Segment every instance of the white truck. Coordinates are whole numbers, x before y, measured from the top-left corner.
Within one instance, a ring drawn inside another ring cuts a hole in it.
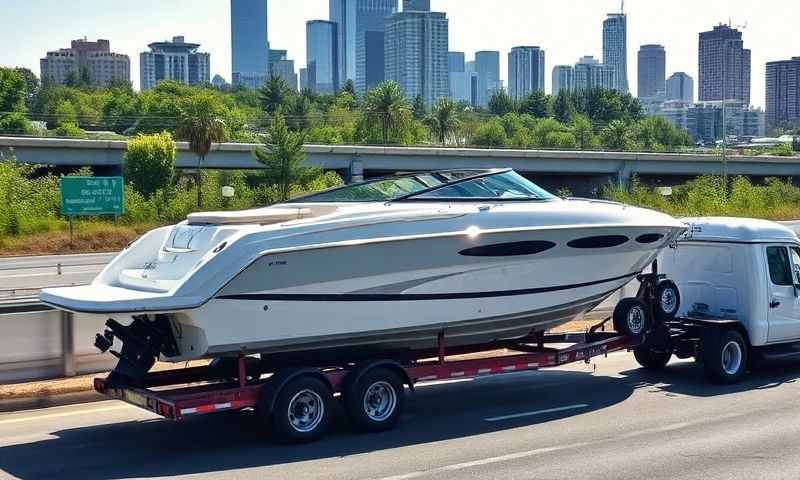
[[[765,357],[800,354],[796,349],[800,340],[800,241],[793,231],[777,223],[762,220],[727,218],[685,218],[690,230],[671,248],[667,249],[660,255],[657,266],[661,281],[654,294],[654,329],[647,337],[644,344],[634,349],[637,361],[646,368],[657,369],[665,366],[673,354],[681,358],[694,358],[703,364],[709,379],[724,383],[735,383],[746,371],[749,362],[756,354]]]

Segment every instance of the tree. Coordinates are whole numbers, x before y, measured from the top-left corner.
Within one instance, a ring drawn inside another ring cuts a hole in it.
[[[287,122],[292,130],[298,131],[301,130],[305,130],[309,128],[309,116],[312,111],[312,104],[306,96],[294,95],[289,98],[284,109],[284,111],[288,118]]]
[[[272,115],[282,107],[291,93],[289,86],[283,79],[275,75],[271,75],[269,80],[261,87],[259,91],[261,98],[261,106],[268,114]]]
[[[516,109],[513,99],[504,91],[500,91],[493,94],[489,102],[488,107],[491,114],[502,116],[514,112]]]
[[[569,123],[576,112],[572,96],[567,90],[561,90],[553,102],[553,112],[556,119],[563,123]]]
[[[446,145],[448,140],[454,137],[461,124],[460,120],[457,117],[457,108],[454,102],[446,97],[439,100],[434,104],[431,115],[426,119],[426,123],[430,129],[432,134],[434,135],[441,145]]]
[[[576,141],[576,145],[578,149],[583,150],[594,148],[596,140],[591,122],[585,115],[576,114],[573,118],[571,124],[572,131]]]
[[[521,100],[519,106],[519,113],[526,113],[531,115],[536,118],[544,118],[552,115],[552,98],[546,95],[541,91],[533,91]]]
[[[415,119],[420,120],[424,119],[427,114],[427,109],[423,98],[421,95],[417,95],[414,99],[413,104],[413,114]]]
[[[256,159],[265,166],[264,175],[268,182],[277,187],[279,201],[289,200],[293,186],[307,181],[318,174],[318,170],[302,166],[305,159],[303,148],[305,140],[305,132],[290,132],[283,116],[278,112],[273,115],[272,126],[268,141],[261,147],[255,149],[254,154]]]
[[[605,149],[613,151],[624,151],[629,149],[630,143],[629,130],[627,125],[622,120],[613,120],[601,133],[601,143]]]
[[[174,177],[176,153],[176,147],[171,135],[167,132],[154,135],[141,135],[129,141],[124,158],[124,171],[125,179],[140,193],[148,200],[159,190],[170,186]]]
[[[478,146],[485,147],[500,147],[504,146],[507,140],[506,132],[501,122],[497,119],[491,119],[488,121],[483,123],[479,128],[473,140],[473,143]]]
[[[14,70],[5,68],[0,68],[0,115],[7,112],[20,112],[25,110],[25,98],[26,86],[24,77]]]
[[[77,125],[79,121],[77,111],[73,103],[68,100],[63,100],[57,104],[54,114],[55,121],[54,123],[56,127],[69,123]]]
[[[205,158],[210,151],[212,144],[223,142],[226,137],[226,129],[224,119],[227,112],[224,105],[218,96],[208,91],[203,91],[183,100],[179,105],[177,124],[177,138],[189,141],[189,149],[198,156],[197,189],[197,206],[202,208],[202,166]]]
[[[366,95],[364,101],[367,125],[373,122],[379,122],[381,129],[381,137],[384,144],[388,144],[390,133],[394,130],[399,130],[409,125],[411,121],[411,110],[398,84],[392,81],[384,81]]]
[[[12,112],[4,115],[0,114],[0,134],[31,135],[35,134],[35,131],[31,123],[23,113],[19,112]]]
[[[339,93],[347,93],[351,95],[354,99],[358,97],[357,96],[354,84],[352,80],[348,79]]]

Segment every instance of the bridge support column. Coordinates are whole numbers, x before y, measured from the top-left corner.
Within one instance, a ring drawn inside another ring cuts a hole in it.
[[[358,183],[364,180],[364,173],[363,162],[356,153],[353,157],[350,163],[348,174],[347,183]]]
[[[76,376],[77,372],[74,338],[74,316],[71,312],[61,311],[61,332],[62,372],[64,377],[72,377]]]
[[[627,163],[625,162],[617,172],[617,177],[618,187],[626,189],[630,187],[631,180],[633,173]]]

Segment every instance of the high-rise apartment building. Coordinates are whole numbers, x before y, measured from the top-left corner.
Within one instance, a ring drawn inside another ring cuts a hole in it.
[[[583,56],[574,67],[574,88],[577,90],[582,90],[594,88],[615,89],[614,86],[619,84],[616,80],[617,69],[612,65],[608,65],[601,63],[592,56]]]
[[[198,85],[210,83],[210,54],[197,52],[201,44],[187,43],[183,36],[175,36],[171,41],[156,42],[149,45],[150,51],[140,53],[140,75],[141,87],[143,91],[154,88],[159,81],[166,80],[172,80],[191,85]]]
[[[384,51],[384,31],[386,19],[398,11],[398,0],[329,0],[330,20],[337,25],[337,77],[342,85],[348,80],[354,81],[357,92],[362,93],[381,82],[385,68]]]
[[[521,99],[535,91],[544,92],[545,88],[545,54],[544,50],[537,46],[520,46],[512,48],[508,56],[508,80],[509,94],[513,99],[517,100]]]
[[[478,106],[478,78],[476,62],[474,60],[465,63],[465,71],[469,85],[469,92],[470,98],[469,103],[473,106]]]
[[[339,50],[337,44],[338,38],[337,31],[338,25],[334,22],[322,20],[312,20],[307,22],[307,77],[308,87],[315,92],[322,93],[335,93],[340,87],[337,64],[337,57]]]
[[[751,96],[751,51],[744,48],[741,32],[726,25],[717,25],[712,31],[702,32],[699,36],[699,98],[700,102],[728,100],[736,100],[745,105],[749,105]]]
[[[561,91],[571,91],[575,89],[575,70],[573,66],[567,65],[559,65],[553,68],[552,77],[552,96],[558,96]]]
[[[403,11],[431,11],[431,5],[430,0],[403,0]]]
[[[471,103],[471,75],[466,71],[465,52],[448,52],[448,65],[450,89],[450,98],[456,102],[464,102]]]
[[[475,69],[477,76],[477,106],[487,108],[489,101],[493,95],[502,89],[499,72],[500,68],[499,51],[480,51],[475,53]]]
[[[409,11],[396,14],[386,19],[385,36],[385,79],[397,82],[408,98],[422,97],[426,104],[431,104],[441,98],[450,96],[448,48],[449,50],[449,23],[445,13],[439,12]]]
[[[691,103],[694,101],[694,82],[693,78],[684,72],[676,72],[666,80],[666,101],[679,101]]]
[[[638,98],[643,99],[650,99],[664,94],[666,90],[666,55],[664,46],[651,44],[641,46],[638,55]]]
[[[231,29],[232,51],[232,82],[234,86],[244,86],[250,88],[260,88],[268,79],[270,71],[269,62],[268,17],[268,0],[231,0]]]
[[[285,50],[276,50],[270,49],[269,57],[270,73],[275,76],[284,80],[289,87],[296,91],[298,88],[298,78],[295,69],[294,60],[288,59],[288,52]]]
[[[626,93],[629,91],[627,71],[627,18],[626,13],[622,12],[617,14],[609,14],[603,25],[603,64],[607,65],[613,68],[614,72],[614,81],[610,88]]]
[[[88,79],[92,85],[105,86],[119,82],[129,83],[131,79],[130,74],[130,61],[129,56],[111,52],[109,40],[99,40],[95,42],[91,42],[85,39],[71,41],[70,48],[47,52],[46,56],[40,60],[40,77],[42,81],[57,84],[65,84],[71,79]]]
[[[800,126],[800,57],[795,57],[790,60],[768,62],[766,69],[766,120],[769,128],[784,126]]]

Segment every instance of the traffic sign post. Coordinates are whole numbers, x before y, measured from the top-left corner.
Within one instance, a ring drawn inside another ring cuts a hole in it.
[[[88,216],[113,215],[116,223],[116,218],[124,213],[124,182],[122,177],[75,177],[68,176],[61,179],[61,213],[69,218],[70,226],[70,244],[73,239],[73,219],[77,216]]]

